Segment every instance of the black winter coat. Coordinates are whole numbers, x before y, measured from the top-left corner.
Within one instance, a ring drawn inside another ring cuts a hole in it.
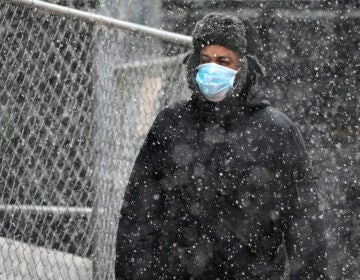
[[[324,270],[326,264],[321,211],[318,210],[316,189],[309,160],[301,134],[294,124],[287,116],[256,98],[255,88],[245,101],[232,96],[217,104],[195,97],[187,102],[181,102],[160,112],[149,132],[135,163],[125,195],[117,234],[115,274],[117,279],[281,279],[287,270],[290,279],[325,279]]]

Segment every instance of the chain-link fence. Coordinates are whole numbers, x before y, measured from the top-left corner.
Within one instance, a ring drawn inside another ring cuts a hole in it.
[[[95,24],[78,19],[6,2],[0,2],[0,9],[0,99],[0,260],[0,279],[113,279],[114,243],[123,191],[138,149],[158,111],[168,104],[178,99],[187,97],[182,62],[187,47],[151,36],[108,27],[99,23]]]

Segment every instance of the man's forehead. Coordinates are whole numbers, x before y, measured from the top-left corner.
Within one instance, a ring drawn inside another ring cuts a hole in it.
[[[229,49],[225,47],[218,45],[209,45],[205,47],[200,51],[201,56],[202,55],[212,56],[216,57],[221,56],[227,57],[232,55],[236,53]]]

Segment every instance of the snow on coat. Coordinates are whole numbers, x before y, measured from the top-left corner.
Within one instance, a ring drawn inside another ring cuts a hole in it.
[[[325,275],[326,259],[322,215],[318,209],[316,187],[309,158],[301,134],[293,122],[284,114],[275,109],[262,99],[256,86],[254,72],[238,73],[248,78],[236,77],[235,93],[221,102],[215,103],[207,101],[201,96],[195,83],[195,68],[198,64],[197,54],[192,54],[187,64],[189,86],[194,92],[191,100],[177,103],[160,112],[150,130],[136,160],[125,194],[117,235],[115,273],[116,279],[281,279],[287,269],[290,279],[327,279]],[[251,66],[251,57],[247,64]]]
[[[161,112],[152,127],[136,160],[125,195],[118,228],[116,270],[117,279],[187,279],[191,276],[196,279],[278,279],[284,272],[286,253],[281,247],[284,240],[290,264],[292,279],[320,279],[325,265],[321,214],[317,210],[316,187],[312,178],[311,166],[299,131],[286,116],[270,106],[253,107],[242,110],[235,105],[223,116],[218,116],[215,106],[201,109],[196,105],[197,101],[192,100],[186,103],[179,103]]]

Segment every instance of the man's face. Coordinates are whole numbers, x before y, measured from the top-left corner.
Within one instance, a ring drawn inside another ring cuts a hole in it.
[[[227,67],[236,71],[238,70],[240,66],[239,57],[235,52],[225,47],[218,45],[208,45],[201,50],[200,55],[200,64],[211,63],[215,63],[225,67]]]

